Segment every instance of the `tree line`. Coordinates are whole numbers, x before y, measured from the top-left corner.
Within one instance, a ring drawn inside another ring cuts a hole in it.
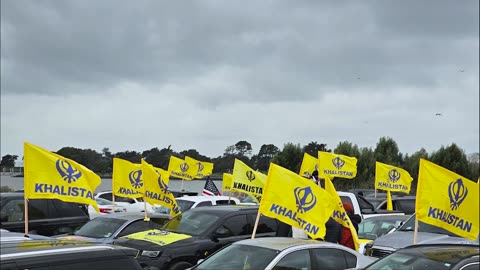
[[[311,142],[306,145],[287,143],[281,149],[272,144],[263,144],[256,155],[252,153],[252,146],[249,142],[242,140],[233,145],[227,146],[223,155],[213,158],[202,155],[195,149],[184,150],[177,152],[169,147],[161,149],[157,147],[142,152],[132,151],[126,151],[114,153],[110,152],[109,148],[103,148],[101,153],[90,149],[80,149],[72,147],[63,147],[55,153],[84,165],[101,176],[111,176],[114,156],[135,163],[139,163],[143,157],[149,164],[167,170],[171,155],[181,158],[188,156],[195,159],[214,163],[214,179],[221,179],[223,172],[232,173],[235,158],[241,160],[255,170],[267,173],[271,161],[294,172],[298,172],[305,152],[315,157],[319,151],[333,152],[357,158],[357,176],[352,179],[335,178],[334,183],[337,188],[343,190],[354,188],[374,188],[375,161],[381,162],[403,168],[409,172],[413,179],[411,191],[415,193],[420,159],[424,158],[461,175],[475,181],[479,178],[479,152],[467,156],[464,151],[454,143],[429,153],[423,148],[410,155],[401,153],[396,142],[390,137],[381,137],[374,148],[366,147],[361,147],[348,141],[340,142],[333,150],[328,148],[324,143]],[[2,157],[0,167],[13,167],[18,156],[14,155],[7,155]]]

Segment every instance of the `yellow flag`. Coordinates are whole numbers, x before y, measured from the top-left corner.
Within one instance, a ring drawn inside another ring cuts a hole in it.
[[[391,191],[389,189],[387,192],[387,210],[392,211],[393,211],[393,204],[391,195]]]
[[[401,168],[382,163],[377,161],[376,163],[375,178],[375,188],[383,190],[401,192],[410,193],[410,189],[411,183],[413,179],[407,171]]]
[[[193,180],[197,173],[197,169],[194,163],[189,163],[182,159],[176,157],[172,155],[170,158],[168,168],[169,173],[170,172],[171,176],[177,177],[181,179],[188,180]]]
[[[343,206],[343,204],[331,180],[327,177],[325,180],[325,189],[328,194],[333,198],[335,207],[332,216],[333,220],[334,219],[338,222],[344,227],[349,228],[351,232],[355,248],[358,252],[360,243],[356,230],[347,213]]]
[[[113,194],[124,197],[133,198],[138,198],[143,196],[144,190],[144,185],[143,181],[142,176],[141,164],[135,164],[123,159],[117,158],[113,158],[113,171],[112,180]]]
[[[313,171],[318,171],[318,159],[312,156],[307,153],[304,153],[304,155],[301,166],[300,170],[299,175],[303,176],[307,178],[311,178],[312,176]]]
[[[233,175],[232,174],[224,173],[223,174],[222,187],[222,191],[230,191],[232,188]]]
[[[57,199],[68,202],[72,202],[92,205],[98,211],[98,207],[94,197],[94,192],[101,182],[101,178],[96,174],[82,165],[70,159],[65,158],[35,145],[25,142],[24,145],[24,193],[26,198],[33,199]]]
[[[195,164],[197,170],[196,174],[194,178],[198,179],[202,179],[207,176],[211,175],[213,171],[214,164],[210,162],[205,162],[199,161],[190,157],[186,156],[184,160],[188,163],[186,164]]]
[[[302,229],[311,237],[315,239],[320,238],[324,239],[326,231],[325,224],[331,215],[335,206],[332,198],[325,190],[314,183],[314,182],[284,168],[271,162],[265,186],[265,191],[262,197],[259,209],[260,213],[266,216],[277,219],[292,226]]]
[[[169,173],[166,171],[159,168],[156,168],[146,162],[142,159],[141,163],[142,169],[142,176],[144,181],[145,189],[145,193],[144,197],[145,201],[153,205],[158,204],[166,207],[170,209],[170,214],[173,218],[181,213],[181,212],[175,199],[172,193],[168,189],[168,185]]]
[[[334,154],[326,152],[320,151],[318,152],[319,166],[319,170],[318,168],[320,178],[327,178],[325,177],[334,178],[332,177],[348,178],[350,179],[355,177],[357,172],[357,160],[356,158],[343,155]]]
[[[420,161],[416,200],[416,215],[418,220],[447,230],[462,237],[474,240],[479,236],[479,186],[474,182],[429,161],[422,159]]]
[[[233,171],[232,191],[237,191],[249,194],[254,196],[261,197],[263,192],[263,190],[267,176],[266,175],[252,169],[247,165],[240,160],[239,159],[235,159]]]

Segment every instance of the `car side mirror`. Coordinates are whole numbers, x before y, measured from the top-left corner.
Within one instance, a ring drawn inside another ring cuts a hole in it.
[[[229,230],[225,228],[221,227],[216,230],[215,231],[213,234],[214,238],[219,239],[219,238],[223,238],[231,236],[231,234]]]

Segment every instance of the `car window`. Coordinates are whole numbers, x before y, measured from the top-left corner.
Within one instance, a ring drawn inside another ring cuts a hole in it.
[[[398,200],[397,202],[396,200],[397,209],[405,213],[406,214],[413,214],[415,211],[415,200]]]
[[[295,251],[283,257],[273,268],[273,270],[310,270],[312,269],[311,264],[310,255],[308,250],[298,250],[300,251]]]
[[[138,232],[145,231],[151,229],[149,224],[150,223],[143,220],[138,220],[131,223],[121,231],[118,235],[118,237],[126,236],[127,235]]]
[[[95,238],[107,238],[113,235],[125,222],[125,220],[118,219],[112,218],[106,218],[98,217],[91,220],[74,232],[74,235]]]
[[[361,210],[365,210],[365,209],[369,210],[373,210],[374,209],[373,205],[364,198],[360,196],[357,196],[357,200],[359,204],[359,208],[360,206]]]
[[[316,262],[319,267],[320,265],[322,270],[331,270],[344,269],[348,268],[347,263],[346,256],[347,252],[339,249],[329,248],[319,248],[313,250],[313,258]],[[352,255],[349,252],[348,255]],[[349,259],[351,263],[351,258],[349,258]],[[355,263],[356,265],[356,258]],[[352,266],[355,267],[355,265]]]
[[[180,215],[173,218],[166,223],[162,228],[162,229],[167,231],[185,234],[194,235],[192,236],[200,235],[210,228],[220,218],[214,213],[185,211]]]
[[[230,233],[230,236],[232,236],[247,235],[252,234],[252,229],[253,229],[247,220],[247,215],[238,215],[229,218],[224,221],[219,227],[219,228],[223,228],[227,229]]]
[[[93,261],[89,260],[78,262],[78,261],[65,264],[57,265],[53,265],[49,266],[49,269],[54,270],[86,270],[84,269],[93,270],[116,269],[116,270],[139,269],[138,264],[134,260],[127,258],[121,258],[115,257],[115,259],[109,259],[107,258],[103,260],[97,260]]]
[[[340,197],[342,201],[343,202],[347,202],[353,205],[352,200],[351,201],[350,197],[346,196],[340,196]]]
[[[480,269],[479,264],[480,263],[474,263],[467,265],[459,269],[462,270],[476,270]]]
[[[24,219],[24,200],[22,199],[13,199],[4,204],[2,208],[0,214],[2,223],[3,222],[8,222],[23,221]]]
[[[183,212],[188,210],[193,206],[194,202],[186,200],[177,200],[177,204],[180,210]],[[170,212],[169,210],[168,213]]]
[[[236,205],[236,202],[233,200],[217,200],[216,203],[216,205]]]
[[[28,216],[30,220],[44,219],[49,218],[49,200],[43,199],[30,199],[28,203],[29,208],[28,211]]]
[[[117,195],[115,195],[115,202],[124,202],[132,204],[135,203],[135,200],[131,198],[122,197]]]
[[[69,203],[58,200],[50,200],[53,207],[54,211],[58,217],[72,217],[83,216],[87,215],[85,213],[77,204],[73,203]]]
[[[212,202],[210,201],[206,201],[198,203],[196,207],[199,207],[212,206]]]
[[[106,193],[99,195],[99,197],[107,200],[112,201],[112,193]]]
[[[277,227],[278,225],[276,220],[262,215],[260,218],[257,228],[256,233],[264,233],[275,232],[277,231]],[[256,214],[255,217],[256,219]]]

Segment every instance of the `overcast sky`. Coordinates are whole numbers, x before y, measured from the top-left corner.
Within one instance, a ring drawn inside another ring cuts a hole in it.
[[[402,153],[412,153],[423,147],[431,152],[454,142],[468,154],[479,151],[479,0],[451,1],[144,1],[87,1],[1,0],[1,155],[12,154],[23,156],[23,142],[27,141],[53,151],[68,146],[99,151],[108,146],[113,153],[127,150],[142,151],[171,145],[173,150],[197,149],[201,154],[211,157],[222,155],[226,147],[242,140],[250,141],[256,154],[262,144],[274,144],[281,149],[287,141],[304,145],[314,140],[333,149],[339,142],[347,140],[361,147],[374,147],[381,136],[388,136],[396,141]]]

